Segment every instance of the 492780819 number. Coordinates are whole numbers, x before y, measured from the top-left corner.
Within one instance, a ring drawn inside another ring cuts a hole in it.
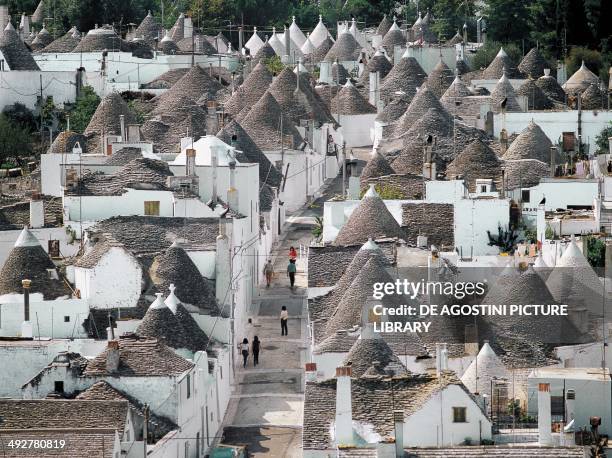
[[[62,439],[63,440],[41,439],[40,440],[34,439],[23,439],[21,440],[17,439],[15,440],[10,440],[7,445],[8,448],[17,449],[62,449],[66,446],[66,441]]]

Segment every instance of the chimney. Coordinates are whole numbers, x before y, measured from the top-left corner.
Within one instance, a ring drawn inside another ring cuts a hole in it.
[[[217,201],[217,172],[218,163],[217,152],[215,148],[211,146],[210,150],[211,154],[212,176],[212,193],[211,200],[215,205]]]
[[[508,147],[508,137],[506,129],[502,129],[500,133],[500,140],[502,155],[507,151]]]
[[[436,343],[436,373],[439,378],[442,373],[448,369],[448,358],[447,343]]]
[[[284,36],[285,52],[286,56],[290,57],[291,53],[290,48],[290,35],[289,30],[285,25],[284,30]]]
[[[21,337],[26,338],[33,338],[33,330],[32,325],[30,321],[30,311],[29,292],[31,285],[31,280],[25,278],[22,282],[23,291],[24,299],[24,320],[21,327]]]
[[[125,122],[125,117],[123,114],[119,116],[120,120],[120,121],[121,141],[124,142],[126,141]]]
[[[550,384],[546,383],[538,383],[538,424],[539,446],[548,446],[552,445],[551,418],[551,405]]]
[[[403,445],[404,441],[404,410],[394,410],[393,414],[394,418],[395,436],[395,454],[397,458],[403,457],[404,455]]]
[[[501,169],[501,197],[502,199],[505,198],[506,191],[505,186],[506,184],[505,169],[503,166]]]
[[[337,381],[336,392],[335,436],[337,445],[351,445],[353,441],[352,414],[351,376],[352,371],[350,366],[341,366],[336,369],[336,377]]]
[[[219,234],[216,239],[216,252],[215,275],[216,297],[221,308],[226,305],[231,304],[231,297],[232,293],[230,287],[231,284],[230,269],[231,258],[230,253],[230,242],[226,232],[227,225],[230,224],[228,219],[219,218]]]
[[[378,108],[379,94],[380,78],[380,74],[377,70],[376,72],[369,72],[369,103]]]
[[[556,161],[557,151],[557,147],[555,146],[551,146],[550,165],[550,175],[553,179],[555,176]]]
[[[186,176],[194,176],[196,175],[195,170],[196,150],[192,148],[188,148],[187,150],[186,148],[186,168],[185,172]]]
[[[30,228],[39,228],[44,227],[44,215],[45,217],[44,208],[44,202],[40,195],[36,194],[31,197],[29,209]]]
[[[219,128],[217,116],[217,108],[216,101],[207,101],[207,131],[214,132],[218,132]]]
[[[106,369],[107,373],[114,373],[118,371],[120,361],[120,357],[119,344],[118,340],[112,340],[108,342],[106,358]]]
[[[228,204],[230,208],[237,211],[239,202],[238,201],[238,191],[235,186],[236,174],[236,163],[234,159],[229,163],[230,175],[230,184],[227,195]]]
[[[317,377],[317,364],[315,363],[311,362],[305,364],[305,381],[307,382],[311,382],[316,381]]]
[[[244,53],[243,45],[244,41],[244,31],[242,25],[241,27],[240,25],[238,34],[239,40],[239,49],[238,49],[240,53]]]

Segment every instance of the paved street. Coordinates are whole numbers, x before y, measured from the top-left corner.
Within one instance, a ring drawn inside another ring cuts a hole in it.
[[[310,215],[290,217],[284,239],[273,251],[278,254],[274,260],[275,275],[270,289],[262,285],[260,297],[252,304],[251,313],[252,323],[247,331],[237,335],[238,342],[245,336],[251,342],[256,334],[262,342],[258,366],[254,368],[251,354],[246,368],[237,370],[237,382],[225,421],[224,444],[248,445],[249,456],[260,457],[301,457],[301,429],[303,409],[303,370],[306,359],[307,336],[306,319],[306,289],[307,285],[305,255],[298,260],[298,272],[296,276],[296,288],[291,292],[286,272],[289,247],[308,246],[312,237],[311,232],[315,219]],[[286,305],[289,313],[288,336],[281,336],[280,313],[282,305]]]

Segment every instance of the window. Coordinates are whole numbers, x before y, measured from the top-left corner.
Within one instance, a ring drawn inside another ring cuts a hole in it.
[[[64,322],[70,322],[70,316],[64,316]]]
[[[521,198],[522,202],[530,203],[530,190],[521,190]]]
[[[54,391],[58,393],[63,393],[64,391],[64,382],[62,381],[54,381]]]
[[[191,395],[191,382],[189,373],[186,377],[187,391],[187,399],[189,399]]]
[[[463,423],[467,422],[466,417],[466,407],[453,407],[453,422],[456,423]]]
[[[158,201],[145,201],[144,204],[144,214],[147,216],[159,216],[160,210],[160,202]]]
[[[488,192],[487,191],[487,186],[485,185],[481,185],[481,191],[479,192],[484,193]]]

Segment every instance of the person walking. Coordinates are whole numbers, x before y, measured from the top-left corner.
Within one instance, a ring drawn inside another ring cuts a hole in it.
[[[290,260],[287,269],[287,273],[290,280],[290,288],[293,289],[294,287],[295,281],[295,277],[297,269],[296,265],[295,260]]]
[[[295,261],[297,260],[297,254],[296,250],[292,245],[289,250],[289,259]]]
[[[287,327],[288,321],[288,312],[286,306],[282,306],[281,311],[280,317],[281,325],[281,335],[283,336],[287,336],[288,334],[288,325]]]
[[[259,362],[258,360],[259,356],[260,348],[260,342],[258,338],[258,336],[254,336],[252,344],[252,349],[254,362],[254,366],[257,366]]]
[[[271,260],[269,259],[265,265],[264,268],[263,272],[266,278],[266,287],[269,288],[271,283],[274,271],[274,269]]]
[[[247,338],[244,338],[242,343],[241,346],[241,351],[243,358],[243,368],[246,368],[249,354],[249,343]]]

